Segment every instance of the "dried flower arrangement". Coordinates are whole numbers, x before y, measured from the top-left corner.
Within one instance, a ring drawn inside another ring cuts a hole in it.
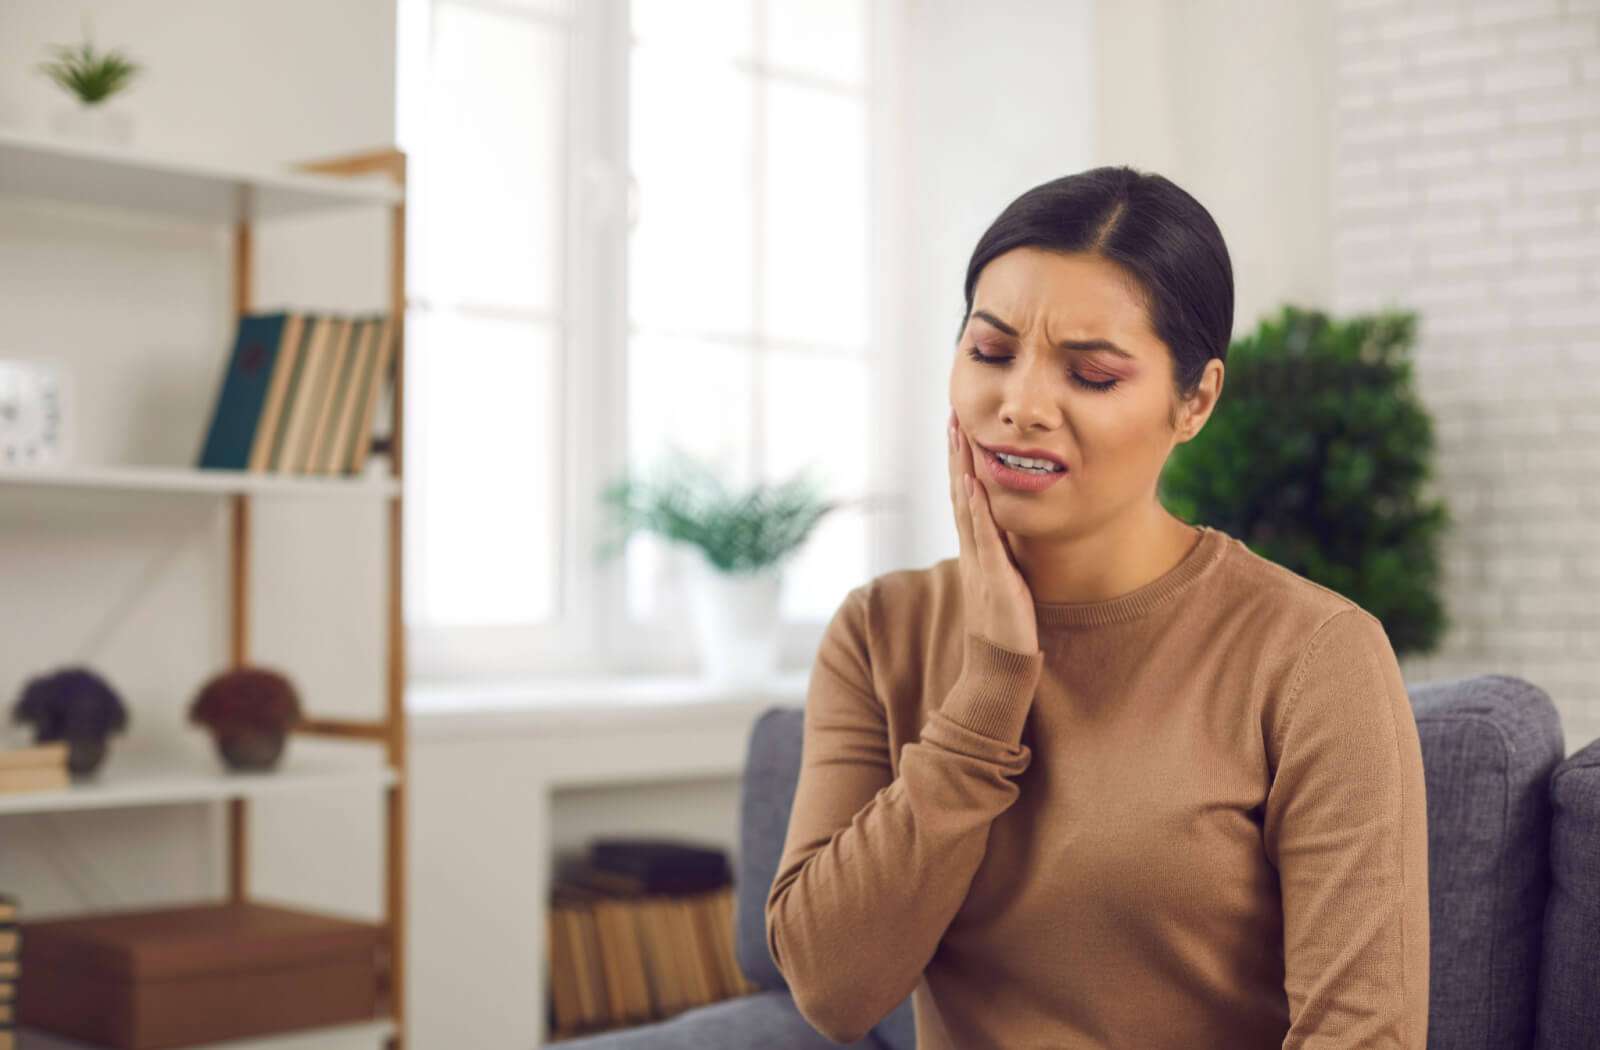
[[[198,692],[189,710],[189,721],[209,727],[213,731],[219,752],[228,766],[238,769],[271,769],[280,758],[288,731],[301,721],[302,711],[298,693],[290,680],[278,672],[259,667],[241,667],[222,672],[209,679]]]
[[[16,724],[32,724],[37,743],[64,740],[69,744],[68,770],[75,776],[87,776],[96,770],[105,756],[108,735],[125,729],[128,723],[128,712],[121,698],[102,677],[87,668],[73,667],[30,679],[13,707],[12,718]]]

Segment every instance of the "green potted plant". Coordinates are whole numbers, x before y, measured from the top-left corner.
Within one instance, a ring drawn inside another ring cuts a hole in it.
[[[14,723],[32,725],[36,744],[64,740],[68,745],[68,771],[75,778],[85,778],[96,772],[106,755],[109,734],[124,730],[128,723],[127,709],[120,697],[104,679],[87,668],[73,667],[30,679],[14,705],[12,716]]]
[[[89,21],[84,19],[85,41],[77,46],[53,45],[54,59],[39,64],[38,70],[69,93],[76,101],[74,108],[58,112],[55,123],[56,130],[66,134],[126,144],[132,139],[132,123],[128,115],[107,106],[108,101],[125,91],[143,67],[119,51],[97,51],[90,39]]]
[[[1208,523],[1242,540],[1255,552],[1353,600],[1381,620],[1397,654],[1435,650],[1448,623],[1439,594],[1439,541],[1451,522],[1446,506],[1423,492],[1432,474],[1433,432],[1431,418],[1412,390],[1409,351],[1415,336],[1416,316],[1399,310],[1342,319],[1290,305],[1229,346],[1222,397],[1201,434],[1173,450],[1158,490],[1164,506],[1185,520]]]
[[[729,490],[711,466],[675,448],[644,478],[625,476],[607,486],[600,496],[620,527],[619,536],[597,548],[597,561],[616,556],[634,533],[645,530],[696,552],[696,569],[689,582],[689,597],[703,665],[710,678],[724,684],[757,682],[769,676],[777,667],[779,635],[778,607],[783,563],[804,543],[820,520],[842,503],[823,499],[805,470],[778,486],[758,485],[739,492]]]
[[[275,768],[283,754],[288,732],[302,720],[302,709],[297,691],[289,679],[276,671],[258,667],[240,667],[218,673],[204,683],[190,705],[189,721],[208,727],[212,731],[219,756],[230,769],[245,771],[263,771]]]

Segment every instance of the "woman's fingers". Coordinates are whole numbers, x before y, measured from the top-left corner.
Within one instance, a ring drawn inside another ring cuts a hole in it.
[[[975,481],[970,501],[974,544],[986,573],[1012,567],[1009,551],[994,519],[985,488]]]
[[[968,496],[964,480],[966,458],[959,426],[952,411],[949,427],[950,449],[949,457],[951,497],[961,554],[968,555],[974,549]]]
[[[982,572],[989,578],[1004,562],[995,560],[999,541],[998,533],[990,512],[985,489],[979,480],[975,453],[965,434],[958,429],[959,457],[964,473],[971,479],[963,484],[964,505],[967,521],[966,538]]]

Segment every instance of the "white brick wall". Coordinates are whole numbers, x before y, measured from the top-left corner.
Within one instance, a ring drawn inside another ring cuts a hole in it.
[[[1600,736],[1600,4],[1584,0],[1335,0],[1333,308],[1343,313],[1398,305],[1420,313],[1417,388],[1436,420],[1438,488],[1458,522],[1445,543],[1445,597],[1452,627],[1438,653],[1403,661],[1410,683],[1493,671],[1520,675],[1546,689],[1558,703],[1569,752]]]

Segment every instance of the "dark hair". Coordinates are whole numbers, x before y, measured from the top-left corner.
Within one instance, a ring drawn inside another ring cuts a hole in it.
[[[974,289],[983,268],[996,257],[1015,248],[1032,246],[1063,253],[1094,253],[1117,264],[1132,277],[1143,295],[1153,328],[1172,353],[1174,382],[1181,398],[1192,396],[1210,358],[1225,360],[1233,325],[1234,291],[1231,263],[1222,235],[1212,216],[1194,197],[1163,176],[1123,166],[1104,166],[1049,181],[1025,192],[1004,209],[977,242],[966,273],[964,327],[971,312]]]

